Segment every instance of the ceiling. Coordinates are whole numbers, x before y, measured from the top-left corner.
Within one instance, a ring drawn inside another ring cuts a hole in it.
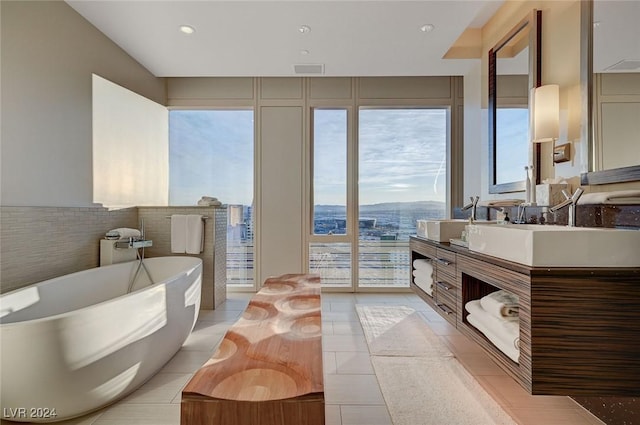
[[[258,0],[143,1],[138,0],[108,1],[67,0],[68,4],[157,77],[232,76],[297,76],[293,64],[321,64],[325,76],[397,76],[420,75],[463,75],[476,59],[441,59],[466,28],[481,28],[505,0],[423,0],[405,1],[387,0],[371,1],[359,0],[343,1],[321,0],[280,1]],[[179,31],[180,24],[192,26],[196,31],[188,36]],[[429,33],[420,30],[426,23],[435,26]],[[302,33],[301,26],[306,26],[311,30]]]

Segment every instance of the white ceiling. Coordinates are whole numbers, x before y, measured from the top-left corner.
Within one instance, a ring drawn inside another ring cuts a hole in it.
[[[293,64],[323,64],[325,76],[463,75],[475,59],[459,60],[441,59],[465,28],[481,28],[505,0],[422,0],[406,1],[388,0],[370,1],[360,0],[342,1],[320,0],[278,1],[261,0],[255,1],[182,0],[164,1],[125,0],[121,1],[67,0],[67,3],[155,75],[161,77],[186,76],[294,76]],[[192,26],[197,30],[193,35],[185,35],[178,30],[183,23]],[[436,29],[426,33],[418,29],[425,24],[432,24]],[[308,25],[312,30],[306,34],[298,31],[301,25]]]

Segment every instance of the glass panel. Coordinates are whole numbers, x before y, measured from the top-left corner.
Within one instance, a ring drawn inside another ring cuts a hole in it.
[[[501,107],[496,110],[497,117],[496,126],[496,164],[500,164],[500,167],[496,167],[496,184],[499,184],[523,180],[525,177],[524,167],[528,165],[527,155],[522,154],[528,151],[529,117],[529,112],[526,107],[520,108],[505,108]]]
[[[323,286],[351,288],[352,261],[351,248],[351,243],[346,243],[310,243],[309,250],[309,272],[320,274]]]
[[[201,196],[214,196],[228,206],[227,261],[227,284],[232,285],[254,285],[253,258],[253,165],[254,137],[253,110],[174,110],[169,112],[169,160],[170,190],[169,199],[170,205],[196,205]]]
[[[358,263],[359,287],[391,287],[404,288],[409,286],[409,236],[416,233],[416,220],[445,218],[446,209],[447,109],[360,109],[359,114],[359,244]]]
[[[347,111],[343,109],[314,109],[313,144],[313,197],[314,201],[313,220],[314,225],[313,231],[315,235],[338,234],[346,234],[347,166]]]

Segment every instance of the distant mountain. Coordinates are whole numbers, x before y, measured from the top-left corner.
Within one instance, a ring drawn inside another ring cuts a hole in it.
[[[415,201],[413,202],[395,202],[379,203],[367,205],[361,205],[359,209],[361,214],[372,214],[383,211],[416,212],[431,210],[444,210],[446,206],[446,202],[432,201]],[[315,205],[314,208],[317,213],[345,213],[346,207],[342,205]]]

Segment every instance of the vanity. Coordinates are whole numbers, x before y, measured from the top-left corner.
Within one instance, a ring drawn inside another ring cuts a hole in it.
[[[640,267],[594,267],[530,266],[474,251],[464,247],[443,242],[437,242],[413,235],[410,240],[412,269],[415,260],[424,259],[429,261],[433,268],[431,295],[415,283],[412,275],[410,285],[413,291],[458,330],[481,346],[493,359],[527,391],[532,394],[585,396],[635,396],[640,395],[640,295]],[[519,296],[520,361],[515,362],[498,349],[481,333],[467,321],[466,303],[501,289]],[[640,257],[640,250],[633,254]]]

